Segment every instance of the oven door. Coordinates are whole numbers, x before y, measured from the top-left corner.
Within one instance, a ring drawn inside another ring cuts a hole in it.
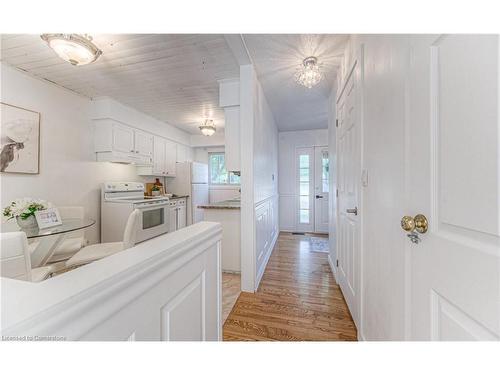
[[[160,235],[167,233],[169,229],[168,203],[160,203],[156,204],[149,204],[137,207],[141,213],[138,227],[137,238],[137,242],[141,242]]]

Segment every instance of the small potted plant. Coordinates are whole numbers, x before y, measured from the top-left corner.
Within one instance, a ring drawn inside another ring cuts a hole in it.
[[[25,228],[36,227],[37,225],[35,214],[36,211],[44,210],[51,207],[51,205],[49,202],[42,200],[29,198],[15,199],[10,205],[4,208],[3,213],[4,217],[10,220],[15,218],[20,228]]]
[[[160,187],[157,185],[153,185],[155,186],[152,186],[151,190],[151,194],[154,196],[159,196],[161,191],[160,192]]]

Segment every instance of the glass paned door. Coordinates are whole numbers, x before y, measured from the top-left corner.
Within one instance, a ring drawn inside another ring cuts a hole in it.
[[[313,227],[314,221],[312,194],[313,194],[313,161],[314,157],[313,148],[296,148],[297,184],[298,199],[297,206],[297,230],[302,231],[311,231]]]

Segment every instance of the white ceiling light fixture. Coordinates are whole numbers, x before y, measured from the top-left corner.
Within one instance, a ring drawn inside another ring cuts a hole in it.
[[[49,47],[53,49],[59,57],[75,66],[79,66],[89,64],[97,60],[97,58],[103,53],[92,41],[92,37],[87,35],[71,34],[42,34],[41,37],[47,43]]]
[[[216,131],[216,127],[213,120],[209,119],[207,119],[202,126],[199,127],[203,135],[208,136],[212,136]]]
[[[316,57],[311,56],[304,59],[302,64],[298,71],[296,72],[295,77],[296,82],[310,89],[311,88],[319,83],[323,79],[323,75],[321,71],[321,67]]]

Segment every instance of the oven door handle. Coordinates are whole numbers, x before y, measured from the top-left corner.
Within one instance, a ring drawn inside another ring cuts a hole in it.
[[[144,210],[161,207],[165,207],[165,209],[168,205],[168,203],[158,203],[156,204],[150,204],[142,206],[136,207],[136,208]]]

